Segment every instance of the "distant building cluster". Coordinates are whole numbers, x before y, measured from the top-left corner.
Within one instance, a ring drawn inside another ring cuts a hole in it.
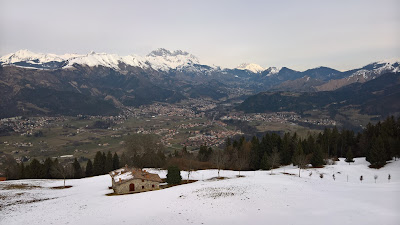
[[[251,113],[235,112],[221,117],[220,120],[224,121],[225,120],[234,120],[245,121],[249,122],[254,121],[275,122],[282,123],[295,123],[302,122],[311,124],[315,125],[326,126],[336,126],[337,122],[333,120],[329,119],[311,119],[303,118],[299,115],[293,112],[288,112],[266,113]]]

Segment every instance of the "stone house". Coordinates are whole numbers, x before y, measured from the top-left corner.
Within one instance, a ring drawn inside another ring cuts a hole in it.
[[[133,169],[126,167],[112,171],[109,173],[112,179],[112,186],[114,193],[119,194],[133,193],[145,191],[155,190],[159,190],[159,185],[162,181],[158,174],[149,173],[145,170],[138,169],[134,168]]]

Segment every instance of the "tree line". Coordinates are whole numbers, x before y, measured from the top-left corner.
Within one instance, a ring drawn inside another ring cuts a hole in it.
[[[86,166],[82,166],[76,158],[71,162],[59,162],[58,158],[52,159],[48,157],[42,162],[34,158],[30,163],[26,165],[23,163],[14,163],[7,167],[5,173],[7,179],[79,179],[79,178],[95,176],[109,173],[109,172],[120,168],[120,159],[116,151],[113,155],[109,150],[108,153],[98,151],[95,156],[94,160],[87,160]]]
[[[175,153],[174,157],[182,158],[183,160],[177,162],[183,167],[196,169],[196,162],[211,162],[213,168],[221,169],[248,170],[271,169],[278,167],[280,165],[287,165],[292,164],[304,169],[309,164],[314,167],[321,167],[328,163],[332,163],[340,157],[346,158],[345,161],[351,163],[354,157],[366,157],[366,160],[371,163],[371,168],[379,168],[385,165],[388,160],[400,158],[400,116],[397,120],[392,116],[381,122],[374,124],[369,123],[363,131],[356,133],[352,130],[332,128],[326,128],[321,132],[317,134],[309,134],[304,138],[299,137],[296,133],[285,133],[282,137],[276,133],[267,133],[260,138],[254,136],[248,140],[243,137],[232,139],[228,138],[222,151],[201,145],[197,157],[190,156],[184,146],[181,154]]]
[[[300,170],[310,164],[314,167],[320,167],[335,160],[340,157],[346,157],[346,162],[353,163],[353,157],[366,157],[373,168],[379,168],[385,165],[387,161],[400,156],[400,116],[397,120],[392,116],[374,125],[369,123],[362,132],[356,133],[351,130],[332,128],[325,128],[323,132],[316,134],[308,134],[305,138],[301,138],[297,133],[286,133],[281,136],[276,133],[267,133],[261,137],[254,136],[248,140],[244,136],[234,139],[228,138],[223,149],[214,149],[205,145],[201,145],[197,154],[189,151],[185,147],[166,156],[164,147],[156,135],[133,134],[128,136],[125,142],[125,150],[121,155],[102,152],[97,152],[93,161],[88,160],[85,167],[81,167],[76,158],[72,163],[63,164],[55,160],[48,158],[41,164],[37,159],[33,159],[28,165],[14,163],[6,169],[6,175],[8,179],[66,178],[80,178],[105,174],[126,165],[139,168],[149,167],[156,168],[167,168],[171,166],[178,166],[182,169],[189,171],[199,169],[215,168],[219,169],[231,169],[240,171],[245,170],[273,169],[279,166],[292,164],[298,166]]]

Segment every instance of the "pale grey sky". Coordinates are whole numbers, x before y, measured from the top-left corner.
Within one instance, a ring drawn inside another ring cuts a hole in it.
[[[0,56],[22,49],[28,49],[35,52],[54,53],[58,54],[69,53],[85,54],[91,51],[113,53],[121,55],[135,54],[144,55],[154,49],[161,47],[172,50],[181,49],[196,55],[202,63],[218,65],[224,67],[234,67],[244,62],[257,63],[264,67],[275,66],[285,66],[295,69],[302,70],[319,66],[327,66],[341,70],[359,67],[374,61],[400,57],[400,0],[344,0],[326,1],[322,0],[238,1],[231,0],[173,1],[159,0],[124,1],[74,0],[61,1],[49,0],[22,1],[14,0],[0,0]]]

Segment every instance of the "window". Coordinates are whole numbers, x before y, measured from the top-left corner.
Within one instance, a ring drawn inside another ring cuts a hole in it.
[[[143,178],[142,181],[143,182],[144,182]]]
[[[142,189],[144,189],[144,186],[142,186]]]
[[[154,184],[153,183],[152,188],[154,188]]]

